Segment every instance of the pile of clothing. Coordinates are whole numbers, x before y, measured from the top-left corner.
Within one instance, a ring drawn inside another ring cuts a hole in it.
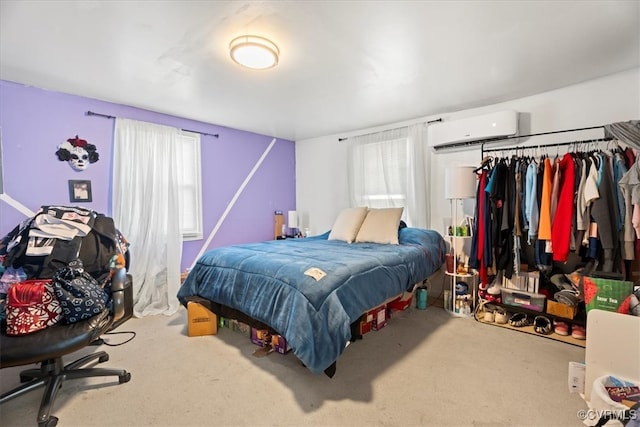
[[[26,300],[38,300],[38,310],[42,311],[43,307],[51,308],[53,320],[49,319],[48,326],[61,318],[59,311],[55,306],[55,295],[63,299],[63,286],[77,288],[95,286],[104,289],[108,286],[115,268],[128,268],[129,260],[128,241],[115,226],[113,219],[90,209],[68,206],[42,206],[34,216],[20,223],[0,241],[0,318],[3,330],[6,326],[6,305],[14,299],[21,298],[24,305]]]

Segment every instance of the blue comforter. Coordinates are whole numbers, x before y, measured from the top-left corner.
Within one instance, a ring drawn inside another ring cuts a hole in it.
[[[310,238],[279,240],[217,248],[206,252],[197,262],[178,292],[179,301],[185,306],[190,296],[199,296],[241,311],[252,318],[270,326],[285,338],[298,358],[313,372],[320,373],[330,366],[344,350],[351,337],[350,325],[366,311],[411,288],[439,269],[444,262],[445,244],[441,235],[432,230],[404,228],[399,231],[399,246],[367,243],[348,243],[327,239],[328,233]],[[327,274],[319,280],[306,273],[311,269],[317,269]]]

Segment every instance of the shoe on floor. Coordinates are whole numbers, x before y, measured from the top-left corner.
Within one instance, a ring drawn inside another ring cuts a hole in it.
[[[568,336],[569,334],[569,325],[565,322],[554,320],[554,332],[559,335],[564,336]]]
[[[509,319],[509,323],[511,326],[518,327],[522,327],[531,325],[531,319],[524,313],[516,313]]]
[[[571,336],[576,339],[583,340],[587,339],[586,338],[586,328],[583,326],[577,325],[573,325],[572,330]]]
[[[539,315],[541,316],[536,316],[534,320],[534,329],[536,333],[544,335],[549,335],[552,331],[551,323],[549,319],[547,317],[543,316]]]
[[[490,311],[486,311],[488,312],[484,312],[484,321],[486,322],[493,323],[494,321],[494,313]]]
[[[496,310],[494,313],[494,317],[495,323],[502,324],[506,324],[508,321],[508,315],[505,311]]]

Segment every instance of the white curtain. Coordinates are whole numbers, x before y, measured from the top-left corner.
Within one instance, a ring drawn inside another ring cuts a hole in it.
[[[427,200],[426,160],[423,138],[424,125],[420,124],[414,126],[401,128],[354,137],[349,139],[349,185],[352,206],[367,206],[371,208],[404,207],[403,218],[409,227],[425,228],[429,222],[426,199]]]
[[[115,127],[113,185],[113,217],[120,230],[130,243],[131,263],[129,273],[133,276],[134,298],[134,315],[138,317],[157,314],[171,315],[180,307],[176,296],[180,283],[180,265],[182,253],[182,240],[180,215],[178,178],[179,162],[176,145],[179,129],[131,120],[117,118]]]
[[[412,125],[408,127],[408,138],[411,155],[410,164],[413,170],[412,174],[413,178],[412,182],[414,186],[412,193],[413,195],[413,203],[408,208],[414,221],[412,226],[419,228],[428,228],[431,221],[429,205],[430,189],[430,162],[431,150],[427,149],[426,133],[426,126],[422,123]]]

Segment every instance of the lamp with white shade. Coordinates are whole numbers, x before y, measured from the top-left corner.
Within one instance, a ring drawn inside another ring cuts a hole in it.
[[[474,198],[476,195],[476,178],[475,167],[471,166],[456,166],[458,167],[447,168],[445,171],[445,199],[463,199]]]
[[[455,235],[455,227],[460,225],[458,218],[458,205],[462,199],[466,199],[475,198],[476,194],[476,182],[477,182],[475,170],[474,166],[458,166],[445,169],[445,198],[451,200],[451,208],[452,234]]]

